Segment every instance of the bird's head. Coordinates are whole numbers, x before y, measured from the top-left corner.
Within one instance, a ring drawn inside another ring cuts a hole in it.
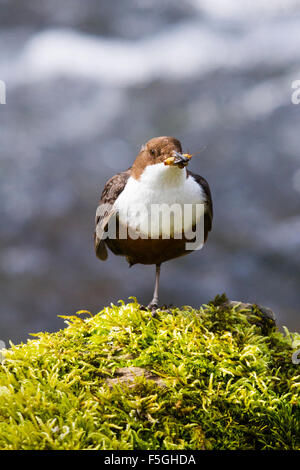
[[[191,155],[187,153],[182,153],[182,149],[180,141],[173,137],[162,136],[153,138],[141,147],[140,151],[133,165],[132,170],[133,175],[137,178],[142,174],[145,168],[149,165],[163,164],[169,167],[176,167],[182,169],[187,166],[191,158]]]

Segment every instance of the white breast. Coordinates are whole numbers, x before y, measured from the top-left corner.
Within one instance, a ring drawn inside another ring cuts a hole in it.
[[[163,163],[147,166],[139,180],[130,177],[123,191],[115,202],[114,207],[119,211],[119,219],[122,225],[126,226],[132,231],[138,232],[141,236],[155,238],[162,236],[165,238],[169,238],[168,234],[172,236],[182,233],[182,229],[189,230],[197,219],[195,209],[193,215],[190,211],[190,217],[184,216],[184,210],[187,211],[187,204],[191,208],[200,205],[202,209],[201,216],[203,215],[205,195],[200,185],[190,176],[187,178],[185,169],[181,169],[164,165]],[[162,214],[159,219],[157,215],[159,212]],[[173,215],[170,218],[170,209]]]

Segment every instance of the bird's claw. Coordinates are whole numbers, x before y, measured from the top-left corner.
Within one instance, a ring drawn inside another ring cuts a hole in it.
[[[158,304],[155,302],[151,302],[147,307],[147,309],[151,311],[152,317],[155,317],[156,315],[156,313],[159,308]]]

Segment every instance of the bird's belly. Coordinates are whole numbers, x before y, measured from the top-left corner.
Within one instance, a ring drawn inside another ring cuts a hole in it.
[[[200,221],[204,214],[204,202],[202,193],[197,184],[192,182],[188,183],[185,182],[178,187],[159,187],[151,188],[139,184],[134,181],[128,184],[126,188],[116,201],[115,206],[118,212],[118,217],[120,226],[123,232],[128,231],[131,238],[148,238],[152,239],[165,238],[182,238],[182,232],[188,233],[196,223]]]
[[[125,256],[131,265],[139,263],[142,264],[160,264],[164,262],[190,253],[190,251],[186,250],[186,239],[145,239],[139,238],[134,240],[129,238],[125,239],[116,239],[114,240],[106,239],[106,243],[113,253]]]

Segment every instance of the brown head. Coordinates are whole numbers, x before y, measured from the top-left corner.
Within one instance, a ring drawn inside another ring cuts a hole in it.
[[[162,136],[153,138],[143,145],[131,169],[131,175],[136,179],[138,179],[148,165],[154,165],[160,163],[171,166],[176,166],[183,169],[188,163],[192,155],[186,154],[182,154],[182,149],[180,141],[173,137]]]

